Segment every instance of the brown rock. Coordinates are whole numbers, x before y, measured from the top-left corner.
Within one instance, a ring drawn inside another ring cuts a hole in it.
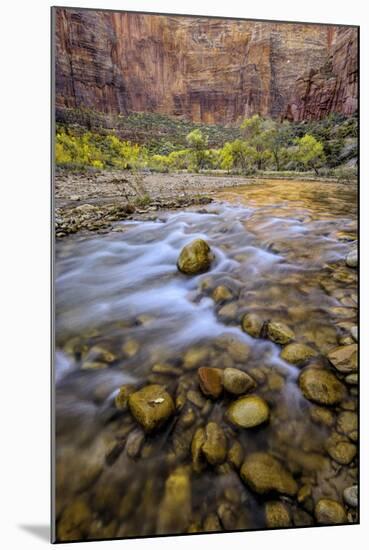
[[[237,395],[243,394],[255,388],[256,387],[256,383],[252,377],[246,373],[238,369],[232,368],[225,368],[224,373],[223,384],[225,389],[230,393]]]
[[[291,526],[291,520],[289,510],[287,506],[283,503],[278,501],[268,501],[265,506],[265,513],[266,523],[268,528],[283,528]]]
[[[175,409],[173,401],[170,395],[166,392],[165,388],[156,384],[145,386],[145,387],[129,396],[128,401],[129,407],[132,414],[135,418],[143,427],[148,432],[153,430],[159,427],[173,414]]]
[[[269,417],[269,408],[264,399],[256,395],[247,396],[241,397],[232,403],[228,408],[226,414],[229,421],[234,425],[241,428],[251,428],[259,425],[267,421]]]
[[[191,500],[191,490],[190,469],[182,466],[173,471],[167,479],[165,485],[164,496],[159,506],[157,529],[157,534],[162,534],[181,533],[185,532],[190,521],[192,507]]]
[[[255,452],[246,457],[241,469],[241,477],[246,484],[255,492],[261,494],[265,494],[274,491],[287,495],[292,496],[297,493],[297,484],[291,475],[282,465],[279,461],[267,453],[261,452]]]
[[[190,275],[202,273],[208,270],[214,258],[209,246],[203,239],[195,239],[183,248],[180,254],[177,264],[178,269],[183,273]]]
[[[221,285],[221,286],[216,287],[213,292],[212,296],[215,302],[221,302],[226,301],[232,298],[233,296],[231,291],[226,287]]]
[[[299,385],[302,392],[307,399],[322,405],[333,405],[343,401],[346,395],[346,391],[344,385],[337,379],[335,375],[326,369],[318,368],[305,368],[299,376]]]
[[[281,322],[270,321],[267,326],[267,334],[269,339],[276,343],[284,345],[290,343],[295,337],[295,333],[285,324]]]
[[[263,326],[263,321],[257,314],[249,313],[244,315],[242,319],[242,330],[252,336],[256,338],[260,337]]]
[[[334,524],[342,524],[347,522],[347,516],[344,507],[338,502],[334,500],[330,499],[320,499],[317,503],[315,509],[315,515],[316,519],[319,524],[329,525]]]
[[[205,367],[198,368],[198,372],[200,387],[205,396],[209,396],[214,398],[218,398],[222,392],[223,388],[223,372],[221,369]]]
[[[309,346],[304,344],[296,343],[292,343],[285,346],[282,351],[280,356],[284,361],[300,366],[307,362],[308,360],[317,355],[317,352]]]
[[[205,432],[205,440],[202,446],[202,451],[208,463],[212,465],[220,464],[224,462],[226,458],[227,450],[227,443],[225,435],[223,429],[219,425],[214,422],[210,422],[206,425]]]
[[[352,345],[342,346],[338,347],[330,351],[327,356],[332,365],[341,373],[349,373],[353,372],[357,370],[357,344],[350,344]]]

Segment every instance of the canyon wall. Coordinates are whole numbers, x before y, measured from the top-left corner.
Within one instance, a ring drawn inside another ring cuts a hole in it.
[[[101,12],[86,10],[55,8],[55,97],[57,109],[74,108],[88,108],[108,114],[125,114],[144,111],[182,117],[197,122],[229,124],[256,113],[281,118],[300,120],[306,118],[319,118],[330,112],[354,113],[357,101],[357,29],[333,26],[277,23],[236,20],[152,15],[123,12]]]

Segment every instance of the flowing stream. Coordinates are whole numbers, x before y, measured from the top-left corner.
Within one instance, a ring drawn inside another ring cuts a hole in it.
[[[70,539],[145,536],[161,532],[159,519],[166,479],[179,466],[191,466],[191,441],[196,428],[212,420],[224,428],[229,448],[237,440],[245,453],[264,450],[281,459],[300,485],[310,485],[313,501],[321,496],[341,499],[342,488],[356,481],[356,468],[334,468],[323,444],[333,428],[317,423],[310,418],[313,405],[302,396],[297,381],[300,369],[280,359],[281,347],[266,339],[253,338],[241,330],[241,320],[246,313],[255,313],[265,320],[281,321],[293,328],[297,341],[311,345],[324,365],[327,352],[348,336],[351,326],[356,325],[357,271],[346,266],[344,259],[356,243],[356,187],[316,182],[264,182],[220,191],[211,206],[181,212],[159,212],[155,220],[116,223],[113,231],[105,235],[75,235],[58,241],[56,248],[56,519],[62,518],[62,533]],[[244,484],[235,468],[226,464],[191,474],[190,507],[185,525],[179,521],[177,532],[265,528],[264,497],[257,496]],[[269,403],[271,414],[269,423],[251,430],[237,430],[230,426],[223,414],[234,397],[225,395],[217,400],[206,399],[198,389],[197,366],[233,367],[246,371],[258,381],[257,393]],[[129,411],[117,411],[114,400],[122,384],[134,384],[137,388],[153,382],[165,385],[175,400],[185,387],[185,406],[155,434],[144,436]],[[216,257],[208,273],[187,277],[175,267],[181,249],[196,237],[207,241]],[[292,511],[294,526],[314,523],[311,505],[284,496]],[[186,353],[202,350],[205,364],[184,368]],[[219,304],[211,297],[216,286],[227,286],[233,297]],[[250,348],[247,360],[228,350],[235,341],[240,349]],[[185,411],[192,410],[193,422],[185,426],[178,419]],[[88,523],[71,519],[81,505]],[[355,390],[349,394],[347,410],[353,410],[356,406]],[[153,366],[166,365],[167,372]]]

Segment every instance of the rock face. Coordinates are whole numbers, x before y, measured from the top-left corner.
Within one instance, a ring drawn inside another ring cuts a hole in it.
[[[357,29],[334,26],[277,23],[211,18],[150,15],[146,14],[55,8],[56,87],[56,106],[58,111],[68,108],[87,108],[108,114],[125,114],[144,111],[184,117],[195,122],[214,123],[230,123],[257,113],[274,117],[287,116],[295,119],[318,118],[330,112],[354,113],[357,101],[357,68],[356,61]]]
[[[351,115],[357,111],[358,73],[358,33],[357,28],[343,27],[333,27],[328,30],[330,43],[329,54],[320,67],[310,67],[297,79],[292,99],[287,108],[286,115],[293,120],[314,119],[323,117],[333,112]]]

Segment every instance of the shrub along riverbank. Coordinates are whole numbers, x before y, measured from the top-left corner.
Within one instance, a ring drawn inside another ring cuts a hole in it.
[[[72,169],[90,168],[95,169],[144,170],[167,172],[184,170],[189,172],[212,171],[250,175],[280,175],[312,172],[316,176],[331,177],[346,180],[356,177],[357,142],[357,121],[355,117],[345,118],[339,115],[331,115],[323,120],[298,123],[279,122],[256,115],[243,121],[240,125],[231,127],[208,126],[175,121],[161,115],[145,114],[137,114],[126,117],[117,117],[115,126],[108,128],[94,124],[88,124],[89,129],[79,123],[67,121],[57,123],[55,150],[56,166]],[[147,128],[146,141],[141,141],[143,128]],[[139,131],[134,133],[134,122]],[[137,139],[126,139],[127,135]]]

